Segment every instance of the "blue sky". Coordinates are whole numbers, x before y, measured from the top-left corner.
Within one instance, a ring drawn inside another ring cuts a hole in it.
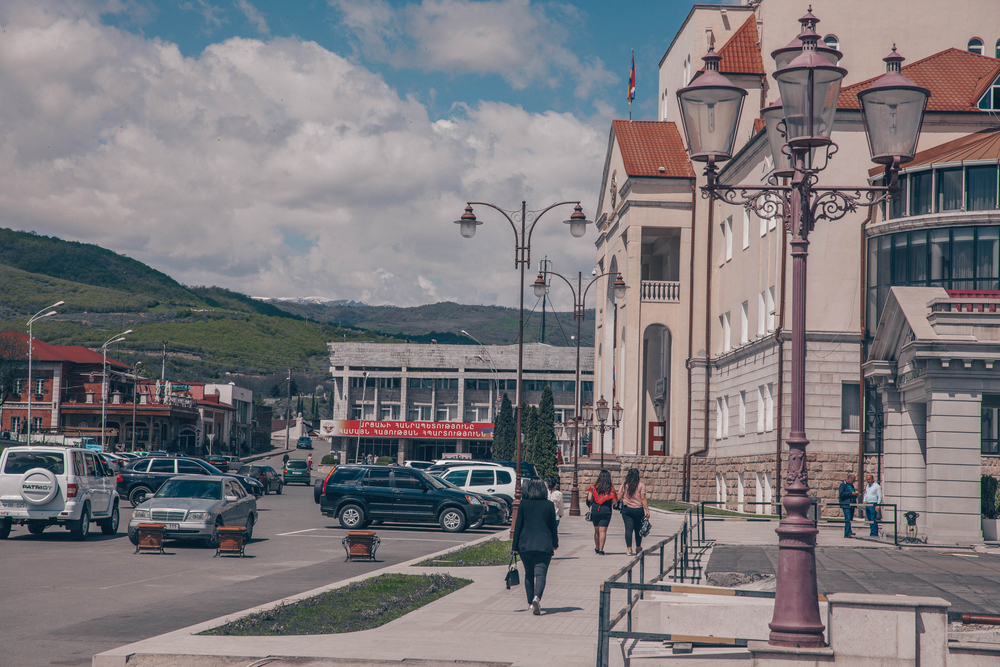
[[[612,118],[627,118],[626,86],[633,47],[638,71],[634,119],[655,119],[657,65],[692,4],[688,2],[535,2],[524,0],[7,0],[0,4],[0,171],[0,225],[96,244],[145,262],[187,285],[217,285],[260,297],[320,297],[405,306],[445,301],[512,306],[519,300],[510,229],[496,213],[477,211],[485,223],[472,241],[461,238],[454,223],[469,200],[489,201],[513,210],[524,198],[535,211],[557,201],[580,200],[588,216],[595,210]],[[562,223],[568,211],[552,212],[533,234],[533,261],[548,255],[559,272],[589,274],[596,261],[593,229],[582,239],[571,239]],[[552,290],[556,307],[570,309],[570,297]]]

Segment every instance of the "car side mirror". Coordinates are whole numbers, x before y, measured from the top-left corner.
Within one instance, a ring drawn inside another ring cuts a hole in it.
[[[234,495],[226,495],[225,497],[225,501],[230,503],[238,501],[238,497]]]

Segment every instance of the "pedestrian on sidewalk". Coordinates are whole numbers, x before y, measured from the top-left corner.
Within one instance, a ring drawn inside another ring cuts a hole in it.
[[[851,522],[853,518],[854,508],[852,504],[856,502],[857,498],[857,493],[854,486],[855,476],[849,473],[846,480],[840,484],[838,492],[839,500],[839,504],[844,514],[845,519],[844,538],[853,537]]]
[[[524,565],[525,574],[524,579],[525,593],[533,615],[539,615],[541,611],[540,603],[545,587],[547,571],[554,552],[558,547],[555,507],[547,497],[546,484],[539,479],[530,479],[522,483],[522,497],[514,527],[512,551],[520,556]]]
[[[557,477],[552,477],[547,481],[548,493],[548,499],[553,503],[556,515],[556,526],[558,527],[560,520],[564,513],[563,499],[563,495],[559,487],[559,481]]]
[[[282,458],[282,461],[283,465],[287,465],[287,463],[289,459],[289,457],[288,453],[285,453]]]
[[[590,508],[591,520],[594,527],[595,553],[603,556],[607,530],[610,523],[613,504],[618,500],[609,470],[601,470],[595,484],[588,489],[587,504]]]
[[[878,537],[879,533],[878,522],[880,509],[879,506],[883,501],[883,497],[881,487],[876,481],[874,476],[870,472],[866,477],[867,484],[863,498],[863,502],[868,504],[865,508],[867,518],[870,522],[870,536],[874,537]]]
[[[621,512],[625,527],[625,539],[628,557],[641,551],[642,536],[640,530],[644,518],[648,519],[650,513],[646,496],[645,486],[641,479],[637,468],[633,467],[628,470],[625,481],[621,487],[619,495],[622,501]],[[634,532],[636,551],[632,550],[632,540]]]
[[[311,472],[313,463],[312,454],[310,453],[307,458],[307,469],[310,473]]]

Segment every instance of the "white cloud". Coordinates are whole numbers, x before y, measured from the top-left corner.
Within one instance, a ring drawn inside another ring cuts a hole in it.
[[[396,67],[455,73],[498,74],[517,90],[536,84],[555,86],[565,74],[576,82],[576,96],[587,97],[596,88],[616,82],[618,78],[606,70],[602,61],[595,57],[588,62],[581,61],[568,44],[572,30],[583,26],[578,13],[572,6],[550,5],[546,8],[526,0],[424,0],[395,9],[384,0],[328,0],[331,6],[341,10],[343,23],[352,33],[361,51],[372,60],[391,64]]]
[[[454,223],[469,198],[517,207],[523,197],[535,209],[563,199],[581,199],[592,214],[607,137],[603,118],[594,126],[567,113],[533,114],[507,104],[480,102],[460,107],[447,119],[436,121],[416,99],[402,98],[377,75],[313,43],[292,39],[258,40],[234,39],[208,47],[198,58],[184,58],[174,44],[142,38],[99,24],[88,12],[28,0],[0,6],[0,120],[0,225],[99,244],[148,263],[186,284],[215,284],[261,296],[315,295],[405,306],[446,299],[469,303],[517,304],[517,274],[513,266],[513,236],[500,215],[479,206],[476,213],[485,223],[474,240],[462,240]],[[547,253],[559,270],[589,269],[594,262],[593,231],[583,239],[572,239],[560,221],[570,214],[568,207],[550,212],[535,231],[533,264]]]
[[[263,15],[247,0],[235,0],[235,5],[244,15],[249,22],[254,25],[259,34],[269,35],[270,31],[269,27]]]

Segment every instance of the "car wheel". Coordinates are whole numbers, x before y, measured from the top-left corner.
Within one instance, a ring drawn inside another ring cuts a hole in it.
[[[245,540],[249,541],[252,539],[255,522],[254,521],[254,517],[250,514],[247,519],[245,533]]]
[[[99,522],[103,535],[114,535],[118,532],[120,520],[119,506],[116,501],[113,506],[111,515],[110,517]]]
[[[323,482],[318,480],[314,485],[314,499],[317,505],[321,503],[322,490]]]
[[[136,507],[145,501],[152,492],[151,488],[144,486],[135,486],[129,494],[129,500],[133,507]]]
[[[28,527],[29,533],[34,534],[41,534],[45,529],[47,525],[47,522],[34,520],[28,522]]]
[[[282,493],[282,486],[284,486],[280,483],[279,482],[276,492],[277,495],[281,495]]]
[[[343,507],[339,513],[339,521],[342,528],[349,529],[355,529],[363,527],[365,520],[365,514],[363,509],[357,505],[349,504]]]
[[[464,513],[460,510],[456,508],[448,508],[443,511],[439,517],[439,523],[442,529],[446,532],[458,533],[466,529],[466,521]]]
[[[481,528],[485,522],[486,518],[486,514],[484,513],[477,522],[470,526],[469,529],[475,530]]]
[[[128,539],[133,545],[138,546],[139,540],[137,531],[128,531]]]
[[[7,539],[11,532],[13,523],[10,518],[0,521],[0,539]]]
[[[80,519],[70,522],[70,530],[72,539],[78,541],[83,541],[87,539],[90,531],[90,523],[91,517],[89,505],[85,505],[81,513]]]
[[[216,523],[211,536],[206,539],[206,543],[209,548],[218,549],[219,543],[219,536],[218,529],[222,524],[221,517]]]

